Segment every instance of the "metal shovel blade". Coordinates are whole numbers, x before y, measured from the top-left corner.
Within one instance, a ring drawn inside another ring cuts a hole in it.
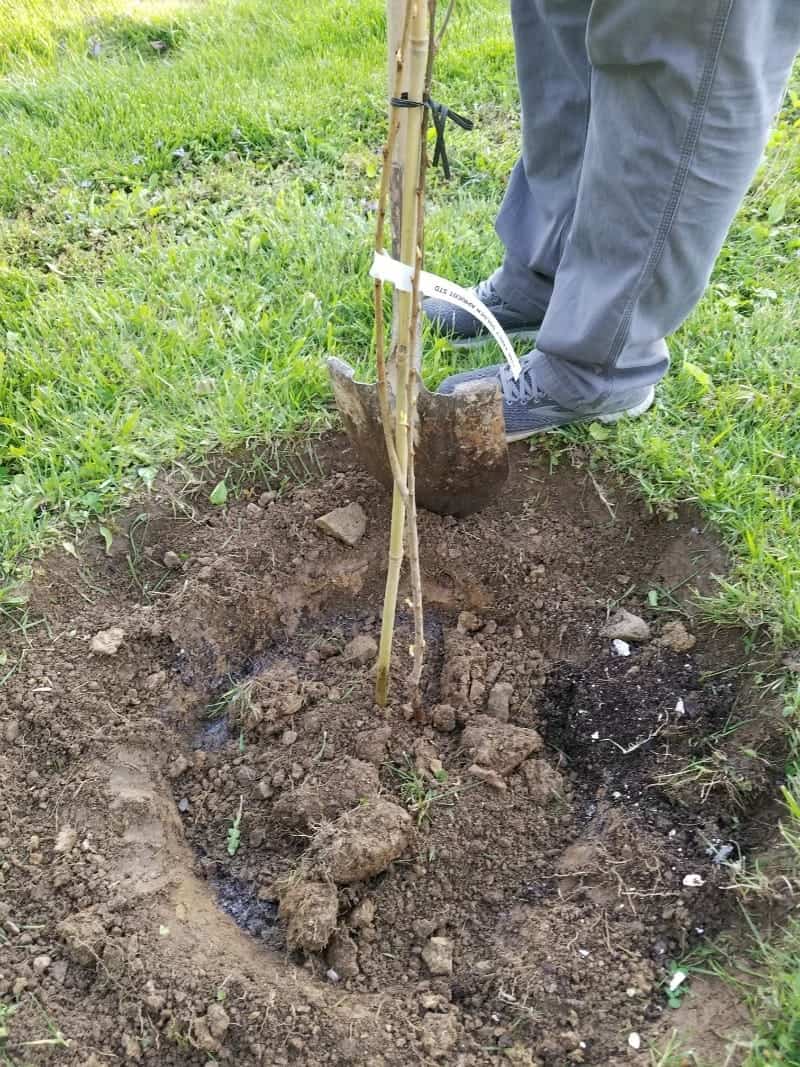
[[[433,394],[421,386],[418,401],[418,426],[415,454],[416,499],[419,505],[435,513],[463,516],[479,511],[497,497],[508,477],[509,465],[501,398],[498,386],[489,380],[454,395]],[[392,477],[387,458],[376,384],[356,383],[353,368],[338,358],[329,358],[327,363],[336,403],[348,435],[363,465],[372,476],[387,487],[392,487]]]

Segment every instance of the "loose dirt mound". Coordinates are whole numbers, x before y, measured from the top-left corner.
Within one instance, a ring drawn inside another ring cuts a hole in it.
[[[399,619],[393,708],[382,713],[371,703],[388,511],[385,495],[354,468],[347,447],[335,440],[311,481],[279,474],[224,510],[199,503],[174,509],[166,497],[145,500],[121,524],[107,555],[90,538],[77,555],[50,559],[32,585],[29,618],[7,638],[8,676],[0,693],[0,767],[5,811],[0,842],[0,987],[9,1033],[4,1050],[13,1063],[286,1064],[605,1064],[629,1062],[629,1034],[662,1030],[669,963],[726,919],[723,864],[764,834],[752,821],[772,786],[767,768],[780,743],[762,730],[759,751],[734,749],[736,654],[670,610],[724,561],[690,516],[662,522],[575,466],[551,471],[523,448],[515,452],[512,482],[499,504],[463,522],[424,514],[421,531],[427,607],[427,661],[421,714],[403,701],[411,619]],[[332,509],[352,503],[364,510],[349,509],[347,538],[316,521]]]

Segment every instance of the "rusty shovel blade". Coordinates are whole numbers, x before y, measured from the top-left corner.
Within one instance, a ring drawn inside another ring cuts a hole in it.
[[[479,511],[497,497],[508,477],[509,463],[499,386],[490,381],[486,381],[452,395],[433,394],[421,386],[418,401],[418,425],[415,455],[416,498],[419,505],[435,513],[462,516]],[[376,384],[357,383],[352,366],[336,358],[329,358],[327,363],[336,403],[348,435],[365,469],[385,487],[392,487],[392,476],[387,458]]]

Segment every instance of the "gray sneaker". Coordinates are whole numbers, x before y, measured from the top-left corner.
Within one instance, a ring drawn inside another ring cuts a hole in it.
[[[428,298],[423,301],[423,312],[428,321],[432,324],[457,347],[468,348],[490,340],[491,336],[482,324],[465,309],[457,307],[437,298]],[[503,300],[495,289],[490,278],[476,285],[472,291],[491,311],[510,338],[531,340],[535,338],[542,321],[543,314],[522,313]]]
[[[533,358],[530,354],[522,359],[522,372],[518,381],[514,381],[507,364],[496,365],[451,376],[443,381],[437,392],[449,395],[479,380],[495,377],[501,389],[507,440],[511,442],[529,437],[537,433],[579,422],[594,421],[613,423],[625,416],[636,417],[647,411],[653,404],[656,390],[651,386],[618,394],[591,412],[568,410],[547,394],[536,381]]]

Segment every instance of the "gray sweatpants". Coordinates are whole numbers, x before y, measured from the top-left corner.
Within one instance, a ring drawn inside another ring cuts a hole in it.
[[[664,338],[681,324],[701,297],[727,231],[759,162],[800,42],[800,0],[511,0],[522,108],[523,150],[512,175],[496,225],[507,254],[493,281],[500,294],[517,308],[547,309],[536,349],[537,378],[558,402],[572,408],[592,407],[621,391],[654,383],[666,373],[669,360]]]

